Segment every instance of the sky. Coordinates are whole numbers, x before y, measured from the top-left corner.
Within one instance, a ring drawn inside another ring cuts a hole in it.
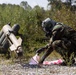
[[[45,8],[46,10],[48,3],[48,1],[46,0],[0,0],[0,4],[4,3],[9,4],[7,3],[15,4],[19,4],[23,1],[27,1],[30,6],[33,7],[37,5],[38,5]]]
[[[70,0],[60,0],[63,2],[68,2]]]

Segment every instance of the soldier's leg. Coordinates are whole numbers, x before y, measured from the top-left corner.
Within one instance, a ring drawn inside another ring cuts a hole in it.
[[[66,63],[66,65],[71,65],[75,63],[74,56],[75,58],[75,53],[73,49],[74,47],[71,41],[66,39],[64,39],[63,41],[62,39],[62,44],[64,50],[65,50],[64,54],[65,52],[65,58],[64,59]]]
[[[39,62],[41,65],[45,59],[50,55],[53,50],[53,48],[51,47],[49,48],[48,48],[46,52],[44,54]]]
[[[71,45],[70,41],[62,40],[57,40],[53,42],[53,48],[62,56],[65,61],[65,64],[68,65],[72,65],[73,64],[75,60],[74,59],[74,54],[72,50],[71,49]]]
[[[56,52],[60,53],[62,56],[62,43],[61,45],[62,41],[61,40],[57,40],[53,42],[52,45],[53,49],[57,51]]]

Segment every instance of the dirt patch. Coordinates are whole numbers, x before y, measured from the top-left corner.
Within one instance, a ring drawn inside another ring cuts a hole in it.
[[[76,75],[76,62],[73,66],[69,66],[55,65],[45,65],[47,66],[44,65],[41,67],[37,65],[30,65],[26,62],[28,61],[20,62],[16,61],[15,63],[12,63],[12,60],[10,60],[0,59],[0,75]]]
[[[76,65],[70,66],[71,67],[67,66],[56,65],[44,66],[44,65],[41,67],[40,67],[36,65],[29,65],[28,63],[24,64],[20,64],[16,63],[14,64],[10,64],[6,65],[2,64],[0,66],[0,75],[76,75]]]

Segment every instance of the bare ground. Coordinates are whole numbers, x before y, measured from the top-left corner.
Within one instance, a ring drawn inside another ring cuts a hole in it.
[[[56,65],[44,66],[44,65],[41,67],[40,67],[36,65],[30,65],[27,63],[11,63],[10,65],[10,60],[4,60],[6,59],[2,60],[1,59],[0,68],[0,75],[76,75],[76,65],[75,64],[72,66],[66,66]],[[8,62],[9,62],[9,63],[8,64]]]

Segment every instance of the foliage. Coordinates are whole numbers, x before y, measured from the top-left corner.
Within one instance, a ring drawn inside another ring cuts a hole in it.
[[[29,5],[27,1],[22,1],[20,4],[20,6],[24,8],[25,10],[29,9],[30,11],[32,9],[30,5]]]
[[[19,32],[23,34],[23,46],[22,44],[24,51],[24,55],[27,56],[32,56],[33,52],[34,54],[36,50],[41,47],[45,45],[47,42],[48,41],[44,40],[45,36],[45,34],[42,29],[41,24],[44,19],[48,17],[49,17],[58,22],[63,22],[63,23],[68,25],[75,29],[76,29],[76,13],[75,9],[74,11],[71,11],[71,7],[70,6],[68,7],[64,4],[61,3],[60,0],[47,0],[50,2],[49,5],[51,4],[52,6],[53,7],[49,10],[43,10],[45,9],[38,6],[38,5],[33,8],[25,1],[23,1],[19,4],[21,5],[4,4],[0,4],[0,28],[1,30],[2,26],[10,22],[11,22],[11,27],[14,24],[18,23],[19,24],[21,28]]]
[[[11,22],[11,26],[14,24],[19,24],[20,26],[21,27],[19,32],[23,34],[23,47],[25,55],[27,55],[27,52],[31,53],[32,52],[38,48],[39,48],[39,46],[44,44],[45,43],[42,44],[44,36],[44,33],[41,28],[41,23],[43,19],[45,12],[45,10],[44,10],[38,6],[32,9],[31,10],[27,8],[27,10],[22,7],[18,5],[6,4],[0,4],[0,30],[3,26],[4,25],[10,22]]]

